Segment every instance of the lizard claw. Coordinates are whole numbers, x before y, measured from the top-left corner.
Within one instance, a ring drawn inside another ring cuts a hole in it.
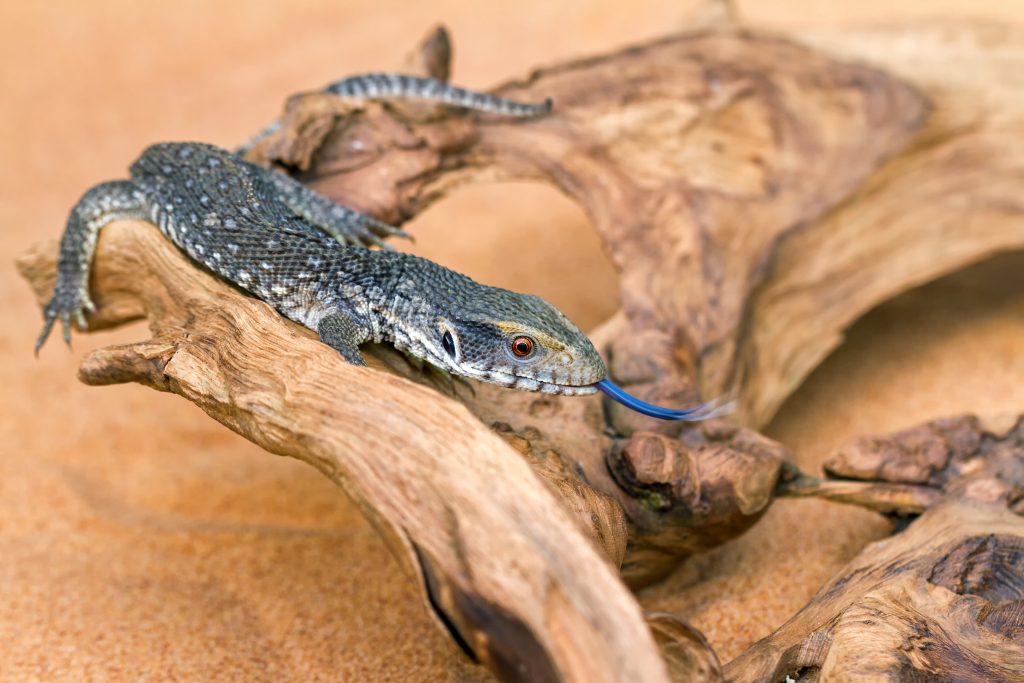
[[[47,340],[57,320],[61,321],[62,337],[67,345],[71,346],[72,320],[81,331],[87,329],[86,313],[94,312],[96,308],[91,300],[83,301],[81,295],[75,294],[70,295],[58,287],[50,301],[46,305],[44,309],[44,325],[36,341],[34,349],[37,356],[40,350]]]
[[[476,392],[474,386],[465,378],[459,375],[450,375],[454,381],[455,385],[460,386],[468,390],[472,397],[476,399]],[[453,395],[457,395],[456,394],[453,390]]]
[[[376,246],[382,249],[394,251],[393,247],[383,240],[389,237],[400,237],[414,242],[413,236],[399,228],[369,216],[359,215],[358,236],[356,242],[366,246]]]
[[[56,318],[56,313],[48,313],[45,314],[43,327],[35,343],[34,350],[35,354],[37,357],[41,348],[45,343],[51,332]]]
[[[394,236],[414,241],[413,236],[401,229],[388,223],[366,216],[363,221],[365,226],[369,228],[371,232],[380,237],[387,237]]]
[[[393,251],[394,247],[387,243],[377,235],[369,231],[363,230],[360,241],[363,246],[376,246],[384,250]]]
[[[70,348],[71,344],[71,312],[64,312],[61,314],[62,330],[62,335],[65,342]]]
[[[455,384],[450,373],[431,364],[428,367],[429,373],[435,385],[442,390],[454,397],[456,396]]]

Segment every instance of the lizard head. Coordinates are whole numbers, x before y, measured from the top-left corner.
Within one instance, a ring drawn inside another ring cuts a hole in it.
[[[446,306],[438,312],[433,337],[428,344],[435,363],[454,374],[514,388],[556,394],[575,395],[595,393],[594,384],[606,376],[604,362],[587,336],[553,306],[541,298],[474,283],[474,295],[457,305]]]

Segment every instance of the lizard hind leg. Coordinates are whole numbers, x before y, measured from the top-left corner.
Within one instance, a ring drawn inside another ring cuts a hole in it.
[[[149,219],[149,212],[144,193],[130,181],[112,181],[93,186],[71,210],[60,244],[56,284],[51,298],[44,308],[44,325],[34,347],[37,354],[47,339],[57,319],[62,321],[64,342],[70,344],[72,319],[82,330],[86,328],[85,313],[96,310],[88,291],[89,276],[99,230],[110,222],[121,219]]]
[[[411,239],[410,235],[400,229],[337,203],[319,194],[293,178],[277,171],[270,171],[270,177],[279,200],[283,203],[296,215],[312,224],[341,243],[362,246],[376,246],[386,249],[392,248],[383,240],[388,237],[395,236]]]

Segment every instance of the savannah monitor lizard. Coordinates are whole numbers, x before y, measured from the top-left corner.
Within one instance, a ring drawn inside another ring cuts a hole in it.
[[[72,209],[61,241],[55,290],[44,310],[45,324],[35,346],[38,353],[58,318],[69,343],[72,320],[85,329],[85,313],[95,310],[88,291],[89,272],[100,228],[117,219],[139,219],[151,222],[193,261],[273,306],[285,316],[313,330],[351,364],[366,365],[358,346],[367,342],[386,342],[451,374],[519,389],[569,395],[591,394],[599,389],[634,409],[665,419],[699,420],[721,413],[723,407],[713,404],[686,410],[671,410],[643,403],[608,382],[604,363],[589,339],[558,310],[539,297],[487,286],[423,258],[387,249],[382,239],[405,232],[331,201],[284,174],[246,162],[236,154],[205,143],[160,143],[147,148],[130,168],[130,179],[105,182],[90,188]],[[391,74],[351,77],[327,87],[328,92],[353,98],[416,97],[511,116],[534,116],[548,112],[551,103],[524,104],[456,88],[436,80]],[[272,132],[274,123],[253,140],[258,140]]]

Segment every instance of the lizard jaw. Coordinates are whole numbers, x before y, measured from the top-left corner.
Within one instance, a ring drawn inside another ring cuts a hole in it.
[[[421,342],[417,349],[409,345],[398,348],[421,358],[441,369],[455,375],[505,387],[526,391],[569,396],[597,394],[598,389],[595,384],[579,385],[560,384],[491,369],[487,370],[473,368],[457,363],[453,359],[441,356]]]
[[[597,388],[593,385],[571,385],[554,383],[495,370],[485,370],[479,371],[458,366],[455,371],[465,376],[485,382],[522,390],[557,395],[587,395],[597,393]]]

